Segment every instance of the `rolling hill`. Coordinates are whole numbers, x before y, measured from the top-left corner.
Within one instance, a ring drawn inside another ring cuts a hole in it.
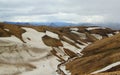
[[[2,23],[0,23],[0,66],[0,75],[74,75],[95,74],[99,73],[98,74],[102,72],[102,74],[110,72],[110,73],[115,71],[119,73],[119,59],[120,61],[119,55],[120,57],[119,51],[120,45],[119,47],[120,39],[120,34],[118,30],[113,30],[109,28],[102,27],[96,26],[77,26],[57,27],[43,26],[21,25]]]

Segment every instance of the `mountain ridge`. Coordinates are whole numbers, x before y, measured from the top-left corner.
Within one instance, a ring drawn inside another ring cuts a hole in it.
[[[23,25],[30,25],[39,26],[43,25],[56,27],[60,27],[63,26],[61,27],[66,26],[96,26],[107,27],[112,29],[119,30],[120,28],[120,23],[108,23],[110,22],[106,23],[78,23],[64,22],[3,22],[9,24]]]

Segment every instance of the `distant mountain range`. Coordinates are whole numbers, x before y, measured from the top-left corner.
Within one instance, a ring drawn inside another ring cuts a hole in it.
[[[36,26],[40,25],[53,26],[69,26],[78,25],[74,23],[62,22],[4,22],[9,24],[13,24],[24,25],[22,24],[27,25],[32,25]]]
[[[120,23],[77,23],[63,22],[4,22],[10,24],[24,25],[35,25],[33,26],[43,25],[56,27],[65,26],[99,26],[106,27],[119,30],[120,28]]]

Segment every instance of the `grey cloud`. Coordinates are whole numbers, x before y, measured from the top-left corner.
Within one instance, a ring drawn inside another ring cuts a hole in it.
[[[108,22],[113,20],[117,22],[119,22],[120,16],[119,18],[120,8],[120,4],[119,6],[120,0],[0,0],[0,21],[2,21],[6,19],[7,20],[11,19],[17,16],[32,16],[36,15],[40,16],[44,15],[48,15],[49,16],[44,18],[49,19],[51,17],[55,18],[53,20],[58,18],[56,15],[56,18],[52,16],[49,15],[57,14],[61,12],[62,13],[69,14],[67,15],[71,14],[75,14],[79,16],[75,18],[81,19],[81,18],[78,17],[85,16],[95,16],[93,15],[103,16],[105,18],[104,21]],[[70,17],[71,20],[70,21],[76,17],[74,17],[74,18],[70,16],[66,18],[68,18],[68,21]]]

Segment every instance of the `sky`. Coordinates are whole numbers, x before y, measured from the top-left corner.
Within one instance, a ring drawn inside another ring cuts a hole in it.
[[[82,22],[93,23],[98,23],[111,22],[118,23],[120,19],[120,0],[0,0],[0,20],[1,22],[5,21],[20,22],[69,22],[78,23]]]

